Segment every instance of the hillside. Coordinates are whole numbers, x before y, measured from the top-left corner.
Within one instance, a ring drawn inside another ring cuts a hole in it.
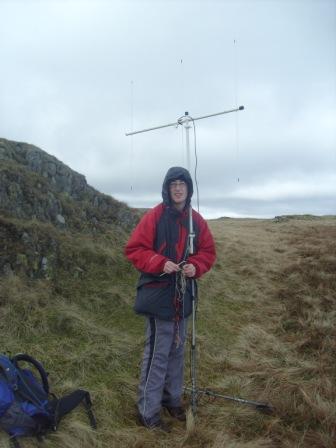
[[[27,179],[21,183],[24,196],[30,191],[34,202],[37,184],[44,181],[44,191],[51,191],[62,207],[56,210],[65,218],[65,225],[48,212],[32,218],[21,200],[16,213],[1,204],[0,225],[1,238],[0,313],[0,346],[2,351],[30,353],[46,365],[55,394],[62,394],[78,387],[91,391],[99,426],[97,432],[90,431],[84,411],[76,411],[64,419],[58,432],[48,436],[42,446],[59,448],[114,447],[180,447],[245,448],[274,447],[333,448],[336,434],[335,342],[336,252],[336,217],[279,217],[273,220],[223,219],[210,221],[218,252],[215,268],[200,281],[197,333],[199,387],[254,400],[271,402],[275,409],[274,415],[265,415],[252,408],[221,400],[200,399],[195,426],[189,418],[187,430],[180,424],[175,424],[172,433],[168,435],[138,427],[135,422],[136,389],[144,339],[143,319],[134,314],[132,308],[137,274],[124,259],[122,249],[130,230],[137,220],[137,214],[111,198],[101,196],[111,207],[92,224],[89,212],[80,224],[75,218],[78,210],[92,210],[92,190],[77,196],[58,189],[49,178],[28,168],[25,162],[2,157],[0,152],[1,180],[15,175]],[[23,447],[38,447],[34,439],[22,442]],[[0,446],[6,446],[7,438],[0,432]],[[186,384],[190,383],[187,359]],[[113,214],[113,206],[123,214]]]
[[[69,268],[75,272],[86,272],[82,264],[87,261],[80,255],[80,260],[72,260],[73,252],[70,245],[80,246],[80,236],[86,235],[87,240],[103,243],[107,239],[112,243],[118,243],[125,238],[138,219],[139,213],[111,197],[100,193],[87,184],[84,176],[75,172],[54,157],[32,145],[0,139],[0,237],[3,244],[0,256],[0,274],[24,273],[32,278],[58,278],[60,268],[68,272]]]

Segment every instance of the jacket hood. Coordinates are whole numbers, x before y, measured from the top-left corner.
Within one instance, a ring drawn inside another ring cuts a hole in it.
[[[169,185],[172,181],[177,180],[182,180],[186,182],[188,190],[188,193],[186,201],[186,205],[189,205],[193,194],[193,184],[192,179],[188,170],[182,167],[171,167],[168,171],[164,179],[162,189],[162,193],[163,203],[166,205],[171,205],[171,201],[169,191]]]

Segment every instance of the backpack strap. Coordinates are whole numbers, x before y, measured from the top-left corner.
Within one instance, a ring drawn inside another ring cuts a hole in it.
[[[27,362],[31,364],[36,368],[39,373],[41,377],[43,388],[45,390],[46,394],[49,394],[49,388],[48,375],[41,363],[40,363],[34,358],[29,355],[21,353],[19,353],[12,358],[12,361],[15,367],[19,368],[18,362],[23,361]]]
[[[85,391],[82,392],[85,392],[84,401],[84,405],[87,412],[88,417],[90,422],[90,424],[93,429],[97,429],[97,424],[96,419],[93,413],[92,408],[92,403],[91,398],[89,392]]]
[[[81,403],[83,403],[89,418],[90,424],[93,429],[97,428],[96,420],[92,410],[92,404],[89,392],[81,389],[77,389],[71,393],[59,399],[53,401],[52,404],[54,408],[55,418],[55,426],[59,423],[63,416],[67,414],[75,408]]]
[[[10,385],[13,390],[17,390],[18,384],[17,375],[17,371],[14,364],[13,364],[9,358],[5,355],[0,354],[0,369],[2,370],[5,377],[7,381]]]

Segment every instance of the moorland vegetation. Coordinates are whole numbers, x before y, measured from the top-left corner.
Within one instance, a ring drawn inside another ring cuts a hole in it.
[[[270,415],[260,413],[253,408],[225,401],[200,398],[195,421],[189,415],[186,427],[177,422],[170,434],[147,430],[136,425],[135,410],[136,390],[144,339],[144,321],[132,311],[137,274],[123,257],[123,246],[138,216],[113,200],[113,206],[128,218],[124,221],[105,216],[103,209],[95,210],[98,194],[87,192],[80,198],[56,190],[51,182],[51,191],[58,208],[44,218],[21,216],[1,208],[0,225],[2,270],[0,277],[0,346],[3,353],[27,352],[43,362],[50,374],[49,379],[55,393],[61,395],[79,387],[91,391],[98,424],[97,432],[90,429],[84,411],[77,410],[65,418],[58,431],[47,436],[43,445],[47,448],[125,447],[266,448],[281,447],[334,448],[336,438],[336,305],[336,217],[288,217],[266,220],[220,218],[209,223],[215,237],[218,257],[215,267],[200,281],[197,321],[197,385],[222,393],[271,403],[275,411]],[[30,178],[25,166],[16,166],[13,160],[0,161],[3,179],[20,172],[29,188],[38,188],[47,199],[48,177],[35,171]],[[34,439],[25,439],[22,445],[27,448],[39,446]],[[8,446],[7,436],[0,433],[0,446]],[[187,358],[185,382],[190,385],[189,362]],[[65,224],[57,215],[65,217]]]

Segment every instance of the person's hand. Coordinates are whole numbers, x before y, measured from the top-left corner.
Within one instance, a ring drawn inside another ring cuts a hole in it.
[[[194,277],[196,274],[196,269],[194,265],[192,264],[185,264],[182,269],[183,269],[183,273],[184,273],[186,277]]]
[[[172,273],[180,271],[180,266],[169,260],[169,261],[166,262],[163,269],[163,272],[167,274],[172,274]]]

